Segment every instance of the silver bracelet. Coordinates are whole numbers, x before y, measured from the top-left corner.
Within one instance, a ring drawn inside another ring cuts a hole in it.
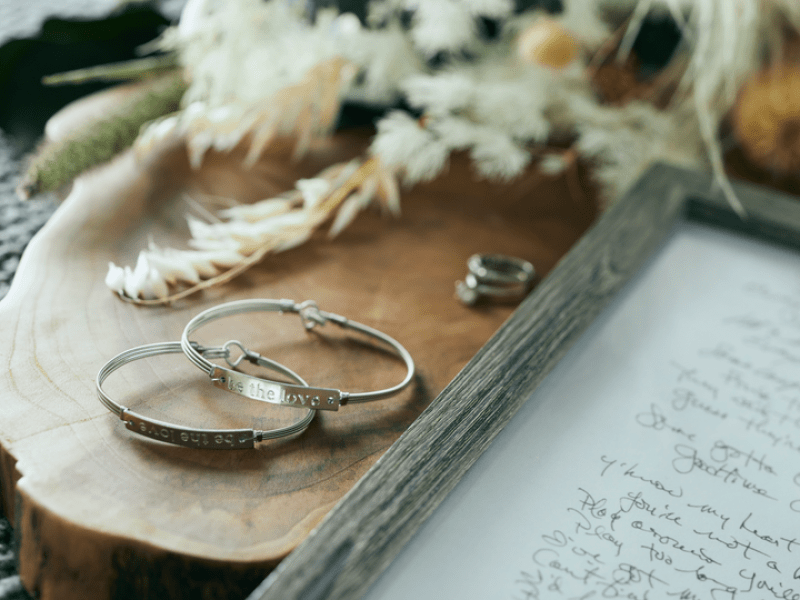
[[[344,404],[367,402],[389,397],[399,392],[411,382],[415,369],[414,362],[408,351],[398,342],[384,333],[336,314],[321,311],[312,300],[297,304],[292,300],[253,299],[229,302],[209,309],[195,316],[187,325],[182,335],[181,344],[184,352],[193,363],[208,374],[213,385],[249,398],[279,405],[318,410],[336,410]],[[299,314],[302,324],[307,330],[331,322],[342,328],[356,331],[380,341],[389,346],[404,362],[408,371],[402,382],[387,389],[369,392],[350,393],[328,388],[300,387],[251,376],[234,370],[243,359],[255,363],[263,359],[261,355],[246,348],[239,341],[231,340],[222,347],[226,349],[236,345],[243,353],[233,362],[226,356],[230,369],[221,367],[207,360],[188,339],[197,329],[213,320],[237,314],[262,311]]]
[[[221,449],[232,449],[253,448],[256,442],[288,436],[304,431],[316,415],[315,411],[309,409],[303,418],[288,426],[264,431],[248,429],[229,429],[219,430],[188,428],[145,417],[113,401],[102,389],[102,384],[110,374],[129,362],[162,354],[183,352],[181,342],[167,342],[139,346],[123,352],[109,360],[98,372],[96,382],[98,396],[102,404],[124,421],[126,428],[138,434],[167,443],[194,448]],[[260,356],[256,364],[285,375],[303,385],[307,385],[301,377],[285,366]],[[193,344],[192,349],[200,355],[215,358],[230,357],[229,348],[206,348]]]

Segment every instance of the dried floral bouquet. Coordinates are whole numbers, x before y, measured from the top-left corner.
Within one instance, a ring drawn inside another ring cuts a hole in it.
[[[620,196],[654,160],[712,169],[733,206],[739,207],[724,172],[719,126],[729,120],[740,145],[754,163],[789,173],[800,169],[800,87],[795,49],[800,27],[800,4],[792,0],[565,0],[561,13],[517,9],[512,0],[371,0],[362,18],[328,9],[309,14],[307,5],[286,0],[188,0],[178,25],[148,46],[168,53],[133,70],[136,76],[160,73],[142,84],[140,93],[114,115],[43,151],[33,162],[19,190],[25,196],[59,185],[132,143],[137,156],[145,159],[168,144],[185,143],[192,166],[199,169],[209,149],[224,153],[246,144],[245,166],[254,164],[275,139],[292,138],[296,157],[304,155],[313,140],[334,130],[342,102],[366,103],[384,109],[368,151],[359,160],[331,166],[282,196],[222,210],[208,223],[190,217],[190,250],[150,247],[141,251],[135,267],[110,265],[106,284],[123,298],[136,303],[166,303],[232,278],[267,255],[300,245],[328,221],[330,236],[338,235],[365,207],[376,205],[391,215],[400,213],[400,187],[432,179],[446,169],[452,151],[468,152],[477,176],[505,183],[531,167],[555,175],[577,156],[590,162],[607,204]],[[666,60],[645,74],[635,52],[649,18],[669,19],[679,35]],[[568,140],[567,149],[552,146],[553,139]],[[171,60],[180,67],[163,75]]]

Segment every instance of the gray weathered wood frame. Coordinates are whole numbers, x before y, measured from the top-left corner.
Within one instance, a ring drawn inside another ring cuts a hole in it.
[[[362,596],[546,376],[606,306],[663,242],[681,218],[701,221],[800,248],[800,203],[794,198],[745,184],[734,185],[748,216],[740,219],[714,185],[709,175],[657,164],[635,185],[628,195],[598,220],[428,408],[338,504],[311,535],[252,593],[249,600],[283,600],[354,599]]]

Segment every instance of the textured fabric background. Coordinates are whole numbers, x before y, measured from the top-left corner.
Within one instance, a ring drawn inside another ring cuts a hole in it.
[[[12,531],[7,520],[0,518],[0,599],[5,600],[27,600],[31,597],[22,588],[16,568],[16,558],[13,550],[12,537],[13,539]]]
[[[17,197],[14,190],[18,181],[22,163],[15,154],[7,137],[0,132],[0,299],[5,296],[18,265],[22,252],[33,236],[47,220],[57,206],[51,197],[44,197],[22,203]]]

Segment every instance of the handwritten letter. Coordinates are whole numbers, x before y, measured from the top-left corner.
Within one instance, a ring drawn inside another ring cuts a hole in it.
[[[564,359],[372,589],[369,598],[506,598],[510,600],[616,598],[644,599],[800,600],[800,258],[793,252],[696,225],[683,224],[642,275],[636,278]]]

